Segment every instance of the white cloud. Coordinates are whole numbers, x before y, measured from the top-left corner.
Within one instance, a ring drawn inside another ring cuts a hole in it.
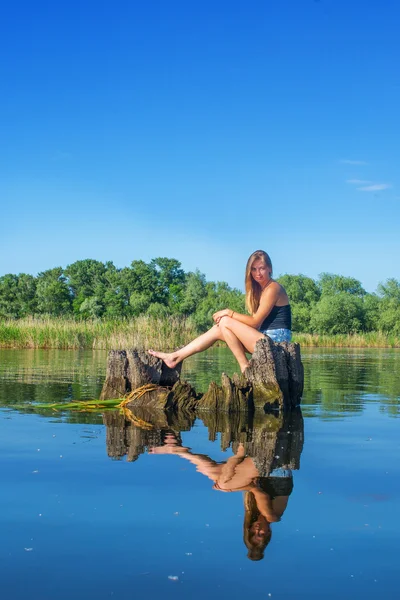
[[[357,166],[364,166],[368,164],[367,162],[359,160],[353,160],[344,159],[340,160],[340,163],[345,164]]]
[[[357,188],[359,191],[370,192],[380,191],[388,189],[392,187],[391,184],[381,183],[383,184],[375,184],[361,187]]]
[[[354,179],[345,180],[347,181],[345,182],[349,184],[360,185],[365,185],[372,184],[373,182],[366,180]]]

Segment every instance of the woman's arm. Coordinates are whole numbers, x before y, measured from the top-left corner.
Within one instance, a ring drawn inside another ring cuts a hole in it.
[[[259,308],[253,316],[245,315],[236,312],[230,309],[225,309],[217,312],[213,315],[213,319],[217,324],[223,316],[228,316],[238,321],[254,328],[258,329],[264,320],[276,304],[281,292],[281,286],[276,282],[272,282],[264,291],[261,296]]]
[[[256,501],[257,507],[260,512],[270,523],[274,522],[278,522],[280,520],[280,516],[274,511],[273,504],[269,495],[261,490],[257,488],[252,490]]]

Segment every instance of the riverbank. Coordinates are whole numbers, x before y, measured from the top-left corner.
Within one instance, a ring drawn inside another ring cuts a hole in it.
[[[121,349],[129,347],[138,347],[172,349],[184,345],[199,334],[195,326],[189,319],[174,318],[162,319],[142,316],[131,320],[91,320],[77,321],[72,319],[58,318],[7,320],[0,320],[0,348],[14,348],[18,349],[29,348],[83,349]]]
[[[150,348],[172,349],[186,344],[200,333],[191,319],[172,317],[162,319],[143,316],[130,320],[93,320],[77,321],[72,319],[58,318],[7,320],[0,320],[0,348],[14,348],[97,349],[117,349],[138,346]],[[400,348],[400,337],[379,332],[369,332],[361,334],[345,334],[335,335],[295,333],[293,339],[304,347],[343,347],[366,348]]]

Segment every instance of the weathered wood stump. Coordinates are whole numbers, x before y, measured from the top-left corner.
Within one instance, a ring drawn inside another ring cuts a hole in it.
[[[266,335],[265,337],[257,342],[249,366],[244,373],[244,378],[251,384],[254,408],[262,408],[275,406],[285,410],[289,410],[298,406],[303,391],[304,379],[303,366],[301,360],[299,344],[285,342],[281,343],[275,343]]]
[[[211,382],[208,391],[197,401],[196,410],[219,410],[227,412],[235,412],[246,411],[249,409],[250,393],[251,389],[247,382],[234,375],[232,379],[228,377],[224,372],[221,376],[221,386],[218,386],[215,382]]]
[[[181,363],[174,369],[168,368],[163,361],[148,354],[145,350],[135,348],[127,350],[110,350],[108,356],[106,378],[100,397],[101,400],[119,398],[136,389],[146,384],[151,383],[167,387],[172,386],[179,380],[181,368]]]
[[[155,358],[143,350],[134,349],[117,351],[112,349],[108,354],[107,374],[101,395],[102,400],[124,396],[133,390],[150,383],[155,384],[158,388],[130,401],[128,406],[132,408],[143,407],[164,410],[174,410],[178,409],[204,411],[220,411],[231,413],[277,408],[284,411],[292,410],[299,405],[303,390],[304,374],[299,345],[292,343],[275,343],[267,336],[257,342],[251,361],[243,375],[235,375],[231,378],[222,372],[221,385],[211,381],[208,391],[202,395],[198,395],[188,383],[179,381],[181,364],[174,369],[168,368],[161,359]]]

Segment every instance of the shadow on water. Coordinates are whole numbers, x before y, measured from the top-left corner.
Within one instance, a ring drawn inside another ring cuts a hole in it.
[[[190,430],[194,424],[194,417],[189,414],[179,414],[151,413],[142,409],[133,413],[127,409],[122,415],[120,411],[104,412],[103,419],[107,429],[106,437],[107,455],[120,461],[125,456],[127,461],[134,462],[145,452],[155,455],[175,455],[195,466],[196,470],[211,481],[213,489],[220,492],[243,492],[244,507],[243,538],[248,551],[248,559],[261,560],[272,535],[271,524],[281,520],[293,488],[293,470],[300,469],[300,458],[304,442],[304,421],[300,410],[285,415],[263,414],[246,415],[239,413],[231,415],[224,413],[208,413],[201,416],[204,426],[208,429],[209,441],[215,441],[218,437],[223,451],[231,448],[233,455],[223,462],[217,462],[207,455],[183,445],[181,433]]]

